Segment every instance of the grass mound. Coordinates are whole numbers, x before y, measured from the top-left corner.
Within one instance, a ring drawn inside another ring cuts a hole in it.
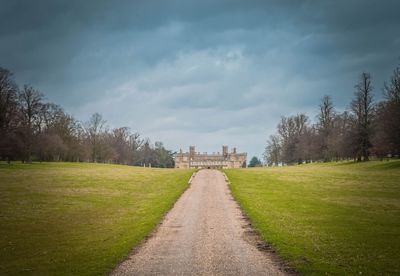
[[[189,170],[153,169],[114,165],[65,163],[46,163],[42,164],[16,164],[10,165],[0,164],[0,274],[5,275],[13,274],[62,275],[81,275],[106,274],[136,245],[155,227],[163,216],[187,187],[187,182],[193,172]]]
[[[312,164],[289,167],[225,170],[230,180],[232,192],[265,240],[273,245],[284,258],[301,273],[310,274],[400,274],[400,182],[400,161],[376,161],[363,163],[346,162],[342,163]]]

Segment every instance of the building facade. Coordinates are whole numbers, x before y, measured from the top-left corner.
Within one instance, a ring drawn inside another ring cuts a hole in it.
[[[222,146],[222,153],[212,153],[212,154],[196,152],[194,146],[189,146],[189,152],[182,152],[182,150],[176,154],[175,159],[175,168],[207,168],[212,169],[235,168],[243,168],[247,166],[247,153],[237,153],[235,148],[230,152],[228,152],[228,146]]]

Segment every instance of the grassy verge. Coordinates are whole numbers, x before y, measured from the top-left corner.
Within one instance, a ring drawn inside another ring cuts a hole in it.
[[[225,170],[230,180],[232,192],[265,240],[272,244],[285,259],[302,274],[366,274],[371,275],[400,274],[400,161],[357,163],[336,163],[304,165],[289,167],[250,169]]]
[[[20,164],[7,165],[0,163],[0,275],[17,274],[97,275],[107,273],[158,224],[160,220],[187,187],[187,182],[193,171],[188,170],[154,169],[112,165],[65,163],[47,163],[26,165]]]

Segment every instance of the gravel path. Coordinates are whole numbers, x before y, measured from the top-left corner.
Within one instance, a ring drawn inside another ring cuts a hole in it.
[[[110,275],[283,275],[280,264],[276,261],[271,253],[257,249],[263,247],[243,216],[236,202],[233,200],[223,174],[216,170],[201,170],[195,176],[190,187],[177,202],[154,234],[113,271]]]

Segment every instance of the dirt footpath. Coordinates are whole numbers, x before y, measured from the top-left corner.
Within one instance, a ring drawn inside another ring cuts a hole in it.
[[[168,214],[156,232],[126,260],[113,271],[110,275],[283,275],[282,266],[275,261],[273,255],[262,249],[264,245],[259,243],[257,238],[249,227],[237,204],[232,198],[223,174],[216,170],[201,170],[195,176],[190,187],[177,202],[174,207]]]

